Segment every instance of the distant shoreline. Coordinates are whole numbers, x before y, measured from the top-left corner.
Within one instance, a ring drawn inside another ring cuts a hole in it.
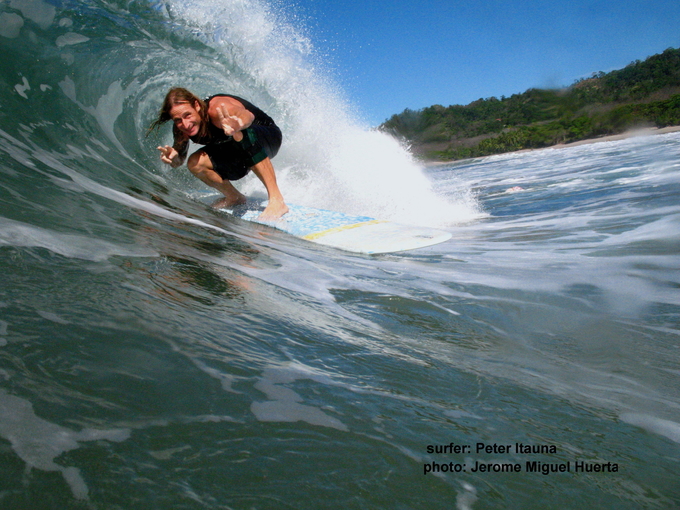
[[[557,149],[568,148],[577,146],[594,144],[598,143],[622,140],[631,138],[651,136],[676,132],[680,132],[680,126],[670,126],[662,128],[651,127],[634,129],[615,135],[609,135],[562,144],[558,144],[537,149],[524,149],[517,151],[508,152],[503,154],[507,154],[529,152],[548,149]],[[446,165],[466,160],[432,161],[423,161],[428,166],[435,166]],[[501,154],[495,154],[492,156],[497,156]],[[472,159],[481,159],[479,158],[469,158]],[[486,158],[491,156],[482,156]]]
[[[564,148],[582,145],[587,145],[595,143],[621,140],[630,138],[657,135],[680,131],[680,126],[668,126],[670,127],[658,128],[654,127],[633,129],[617,135],[610,135],[563,144],[558,144],[550,147],[553,148]]]

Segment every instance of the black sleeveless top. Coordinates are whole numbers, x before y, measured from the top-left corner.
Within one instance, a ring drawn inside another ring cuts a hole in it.
[[[250,126],[272,126],[276,124],[273,119],[263,111],[248,101],[237,96],[226,94],[216,94],[204,100],[208,109],[211,100],[216,97],[229,97],[238,101],[249,111],[256,117]],[[208,134],[204,136],[197,135],[190,138],[192,142],[202,145],[206,145],[210,143],[218,143],[232,140],[231,136],[226,135],[222,129],[217,127],[209,119],[208,124]]]

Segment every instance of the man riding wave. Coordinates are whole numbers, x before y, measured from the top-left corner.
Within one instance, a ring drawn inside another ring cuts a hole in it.
[[[191,173],[206,184],[220,191],[226,197],[220,205],[231,206],[245,203],[246,198],[230,182],[243,178],[251,169],[265,186],[269,199],[268,205],[260,216],[260,220],[277,220],[289,211],[278,187],[275,173],[271,160],[277,153],[282,141],[281,131],[267,114],[249,102],[237,96],[222,94],[215,95],[203,101],[185,88],[173,88],[167,94],[158,117],[151,125],[150,131],[171,120],[173,124],[173,145],[159,146],[160,159],[174,168],[182,165],[187,157],[189,140],[204,146],[190,155],[187,161],[187,166]]]

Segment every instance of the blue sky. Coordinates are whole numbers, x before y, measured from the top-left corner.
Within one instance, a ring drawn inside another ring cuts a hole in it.
[[[357,109],[359,117],[374,126],[407,108],[418,109],[435,104],[466,104],[479,98],[520,93],[531,87],[554,87],[570,85],[577,79],[599,71],[608,71],[624,67],[637,58],[642,60],[669,47],[680,48],[680,0],[566,0],[562,2],[539,0],[291,0],[290,10],[300,19],[325,65]]]

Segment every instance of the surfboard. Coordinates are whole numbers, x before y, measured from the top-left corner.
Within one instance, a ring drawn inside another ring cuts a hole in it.
[[[266,206],[266,202],[249,198],[248,203],[231,208],[220,208],[219,210],[238,218],[276,228],[299,238],[319,244],[351,252],[366,254],[375,254],[401,252],[427,247],[447,241],[452,235],[448,232],[431,228],[399,224],[391,221],[379,220],[366,216],[354,216],[339,212],[288,204],[289,212],[277,221],[262,221],[258,218]]]

